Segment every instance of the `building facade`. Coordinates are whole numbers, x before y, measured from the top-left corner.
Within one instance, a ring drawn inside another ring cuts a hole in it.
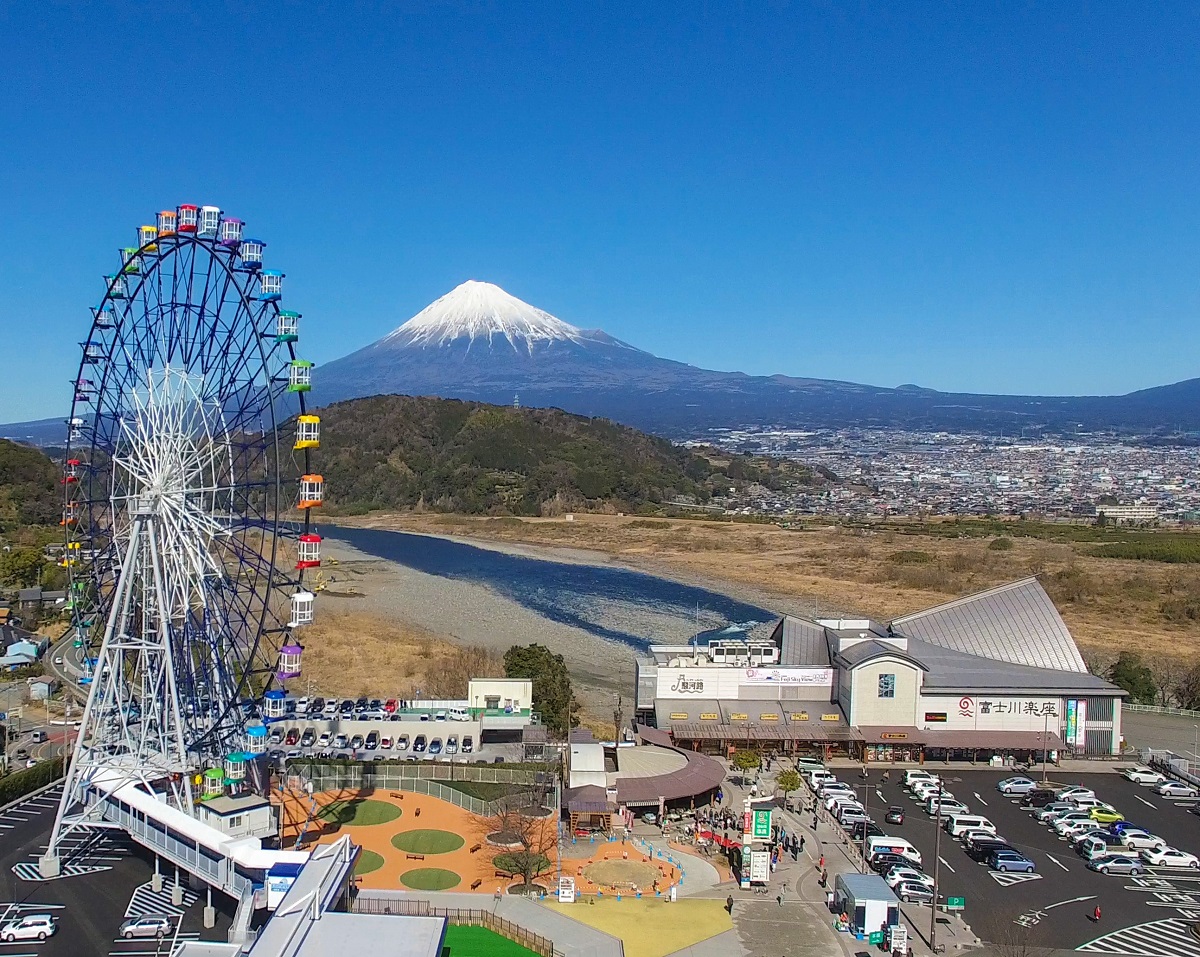
[[[884,624],[868,620],[782,618],[767,638],[721,638],[703,646],[652,646],[650,655],[637,661],[638,715],[670,733],[682,745],[721,755],[739,747],[851,755],[869,761],[916,760],[925,756],[1038,758],[1058,753],[1109,754],[1119,753],[1121,689],[1089,673],[1065,624],[1037,580],[1030,577]]]

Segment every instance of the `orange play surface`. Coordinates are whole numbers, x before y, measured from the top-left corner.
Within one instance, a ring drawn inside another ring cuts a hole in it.
[[[521,880],[497,877],[491,859],[501,850],[485,842],[489,823],[452,804],[424,795],[400,791],[377,790],[373,791],[329,791],[314,795],[319,809],[338,801],[352,801],[365,798],[395,805],[404,811],[399,817],[385,823],[360,826],[331,824],[318,818],[309,826],[304,847],[332,842],[347,833],[354,842],[383,857],[383,866],[359,877],[361,886],[384,889],[402,889],[401,875],[419,869],[438,868],[454,872],[462,879],[452,890],[491,894]],[[678,868],[663,860],[652,860],[630,844],[598,842],[589,859],[564,859],[562,874],[575,877],[579,893],[613,892],[611,888],[590,881],[585,871],[589,864],[601,861],[628,861],[647,865],[637,869],[657,882],[658,889],[664,891],[679,878]],[[460,836],[464,842],[460,848],[443,853],[426,853],[423,860],[396,848],[391,841],[396,834],[412,830],[444,830]],[[281,802],[277,791],[273,798],[281,805],[284,845],[291,849],[308,815],[308,801],[289,793]],[[556,853],[551,840],[546,855],[552,863],[537,881],[553,892]],[[639,889],[653,897],[652,882]],[[556,821],[550,816],[544,826],[553,830]]]

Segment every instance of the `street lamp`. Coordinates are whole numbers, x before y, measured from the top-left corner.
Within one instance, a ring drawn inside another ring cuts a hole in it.
[[[1045,783],[1047,778],[1048,737],[1048,720],[1049,714],[1047,710],[1044,714],[1043,749],[1043,753],[1042,782]]]

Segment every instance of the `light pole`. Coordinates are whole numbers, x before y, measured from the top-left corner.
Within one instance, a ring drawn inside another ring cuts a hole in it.
[[[931,903],[931,916],[929,940],[931,953],[936,954],[936,919],[939,896],[940,835],[942,831],[941,822],[941,806],[944,786],[939,778],[935,825],[935,856],[933,878],[934,882],[933,891],[933,899]]]
[[[1048,737],[1048,720],[1049,714],[1047,711],[1044,715],[1043,748],[1043,753],[1042,782],[1046,783],[1047,773]]]
[[[864,816],[868,819],[862,822],[862,844],[861,851],[862,855],[861,870],[863,874],[867,874],[867,860],[868,832],[869,814],[866,813],[868,809],[868,798],[870,786],[868,782],[864,779],[862,786],[863,788],[863,800]]]
[[[1200,762],[1200,724],[1193,724],[1194,734],[1194,748],[1192,754],[1193,760],[1193,764]]]

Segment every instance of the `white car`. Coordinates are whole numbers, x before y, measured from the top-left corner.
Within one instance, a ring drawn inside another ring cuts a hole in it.
[[[1135,783],[1145,785],[1153,785],[1160,784],[1167,779],[1159,772],[1143,765],[1124,767],[1121,771],[1122,776]]]
[[[889,887],[895,888],[897,884],[906,881],[923,884],[932,888],[934,884],[933,878],[921,871],[910,867],[897,866],[888,871],[885,879]]]
[[[956,814],[969,814],[970,810],[966,805],[956,800],[945,798],[940,802],[940,815],[944,818]],[[930,817],[937,817],[939,813],[938,801],[935,795],[927,801],[926,810]]]
[[[1037,788],[1037,784],[1030,778],[1023,776],[1016,776],[1004,779],[999,782],[997,786],[997,790],[1006,795],[1014,795],[1025,794]]]
[[[1034,811],[1033,815],[1039,823],[1050,825],[1058,817],[1064,814],[1073,812],[1077,810],[1074,805],[1064,802],[1054,802]]]
[[[0,927],[0,940],[10,943],[19,940],[44,940],[56,933],[57,927],[55,916],[46,914],[33,914],[11,921]]]
[[[1056,796],[1059,801],[1064,801],[1068,802],[1075,801],[1082,799],[1094,799],[1095,795],[1094,790],[1081,786],[1071,786],[1061,789]]]
[[[1056,833],[1061,836],[1068,837],[1083,831],[1089,831],[1094,829],[1094,822],[1089,817],[1084,819],[1072,818],[1067,818],[1056,821],[1054,827]]]
[[[1200,869],[1200,858],[1193,854],[1171,847],[1164,847],[1156,849],[1145,849],[1140,852],[1141,858],[1149,864],[1157,867]]]
[[[1149,849],[1161,849],[1167,846],[1164,839],[1143,830],[1131,828],[1121,832],[1119,841],[1127,847],[1138,850]]]
[[[960,842],[967,846],[975,839],[997,839],[997,834],[994,828],[981,828],[970,828],[961,832],[958,836]]]
[[[1155,786],[1153,790],[1160,795],[1171,797],[1193,798],[1200,794],[1196,787],[1186,783],[1173,780],[1166,780]]]
[[[847,794],[851,795],[855,793],[853,788],[849,785],[841,782],[832,782],[822,786],[817,790],[820,797],[825,798],[833,794]]]
[[[924,800],[928,795],[937,793],[943,786],[938,780],[919,779],[913,783],[909,789],[912,794],[920,800]]]

